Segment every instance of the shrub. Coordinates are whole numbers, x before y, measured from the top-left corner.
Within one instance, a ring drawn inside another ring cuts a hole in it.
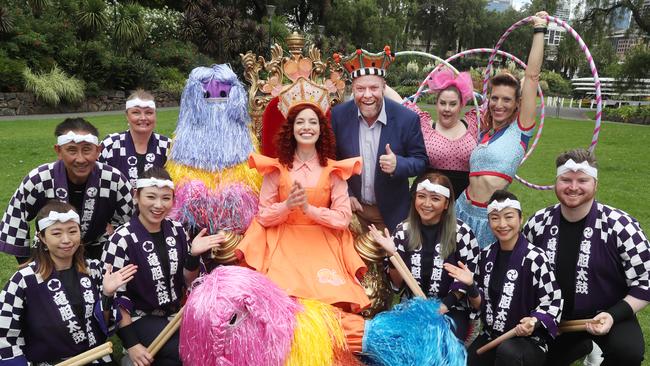
[[[617,121],[629,123],[642,124],[650,124],[650,105],[645,105],[643,106],[624,106],[619,108],[613,109],[608,109],[604,110],[604,114],[603,118],[607,120]]]
[[[13,60],[0,53],[0,92],[15,92],[23,90],[24,81],[23,76],[23,70],[27,67],[23,60]]]
[[[561,75],[555,72],[551,71],[543,71],[540,76],[540,80],[545,81],[548,86],[548,90],[549,94],[553,95],[566,96],[570,96],[572,92],[571,85],[569,81],[564,79]]]
[[[163,91],[172,93],[176,95],[180,96],[182,92],[186,82],[186,76],[177,69],[172,67],[168,67],[164,68],[160,68],[158,71],[158,75],[160,80],[160,84],[159,89]]]
[[[80,102],[84,97],[84,82],[73,77],[69,76],[57,66],[55,65],[49,73],[33,74],[30,68],[25,68],[23,72],[23,76],[25,80],[25,88],[37,96],[37,98],[52,106],[57,106],[62,100],[71,103]]]
[[[130,57],[118,56],[112,56],[110,64],[110,76],[107,80],[110,88],[122,90],[131,90],[141,88],[148,90],[156,89],[159,84],[159,79],[154,65],[148,60],[136,55]]]

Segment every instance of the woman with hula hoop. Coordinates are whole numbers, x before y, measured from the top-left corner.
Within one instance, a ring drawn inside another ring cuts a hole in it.
[[[471,154],[470,161],[469,185],[456,202],[457,217],[472,227],[482,248],[492,243],[495,239],[489,228],[487,218],[487,201],[496,190],[506,188],[511,182],[524,155],[535,125],[537,87],[543,59],[544,35],[548,23],[546,12],[538,12],[534,17],[534,34],[526,68],[524,81],[520,82],[516,77],[508,73],[500,73],[489,80],[487,109],[483,112],[477,146]]]

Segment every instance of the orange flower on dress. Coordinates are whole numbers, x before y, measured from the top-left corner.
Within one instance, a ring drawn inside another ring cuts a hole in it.
[[[329,93],[335,93],[338,91],[342,91],[345,87],[345,83],[342,79],[341,81],[341,77],[340,73],[333,71],[330,75],[329,79],[325,80],[324,85],[326,89],[327,89]]]
[[[278,76],[272,76],[262,88],[262,91],[267,94],[271,94],[273,97],[277,97],[280,93],[282,90],[282,84]]]

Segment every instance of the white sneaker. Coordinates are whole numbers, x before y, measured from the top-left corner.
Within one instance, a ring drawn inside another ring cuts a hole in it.
[[[598,345],[594,342],[592,342],[593,347],[592,352],[585,357],[583,364],[585,366],[598,366],[602,363],[603,359],[602,355],[602,351]]]

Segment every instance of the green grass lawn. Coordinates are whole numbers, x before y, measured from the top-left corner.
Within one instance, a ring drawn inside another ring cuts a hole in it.
[[[647,231],[650,226],[650,210],[648,206],[650,195],[642,185],[650,181],[650,144],[650,126],[631,125],[616,123],[603,123],[598,146],[596,150],[599,162],[599,181],[597,197],[600,201],[622,209],[635,216]],[[54,127],[62,119],[37,119],[29,120],[0,121],[0,205],[6,205],[23,177],[35,166],[55,159],[53,148],[55,141],[53,134]],[[542,138],[534,153],[519,170],[519,175],[534,183],[541,184],[552,184],[555,174],[554,159],[559,152],[576,147],[587,147],[591,140],[594,122],[565,120],[547,118]],[[535,210],[557,202],[553,191],[534,191],[517,182],[512,184],[511,189],[522,201],[525,216],[531,215]],[[126,126],[126,119],[121,114],[86,118],[99,128],[101,135],[124,130]],[[175,127],[178,109],[158,112],[158,132],[170,136]],[[15,258],[0,253],[0,283],[4,284],[16,268]],[[650,348],[650,310],[641,311],[640,318],[646,338],[646,348]],[[650,365],[650,361],[645,360],[644,365]]]

